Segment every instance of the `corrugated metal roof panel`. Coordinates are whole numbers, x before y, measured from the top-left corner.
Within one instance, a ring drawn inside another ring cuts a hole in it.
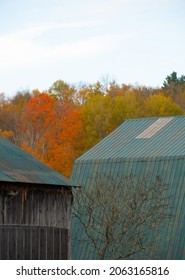
[[[150,126],[139,135],[135,138],[150,138],[161,129],[169,122],[174,118],[172,117],[168,117],[170,118],[160,118],[156,121]]]
[[[58,172],[47,166],[39,161],[29,154],[23,151],[15,145],[4,139],[0,136],[0,182],[19,182],[39,184],[55,185],[62,186],[74,186],[74,184],[64,176]]]
[[[83,162],[86,160],[106,159],[107,160],[110,158],[123,158],[132,157],[137,158],[143,156],[149,157],[158,156],[170,156],[185,155],[185,147],[184,143],[185,135],[185,117],[174,117],[168,122],[150,138],[136,138],[144,131],[157,121],[161,119],[163,120],[166,118],[157,118],[141,119],[127,120],[112,133],[99,143],[83,155],[77,160]],[[166,120],[169,120],[167,117]]]

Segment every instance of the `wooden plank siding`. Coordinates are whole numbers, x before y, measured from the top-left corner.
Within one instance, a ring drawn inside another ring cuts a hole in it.
[[[21,189],[13,191],[17,194],[13,195],[10,193],[12,193],[11,189],[5,190],[0,187],[0,224],[20,224],[40,226],[51,226],[58,227],[69,228],[70,218],[71,194],[64,191],[60,191],[30,190]]]
[[[67,229],[48,227],[30,226],[8,225],[0,226],[0,260],[45,260],[68,259],[68,250],[66,250],[66,245],[68,242],[68,231]]]
[[[71,205],[72,195],[71,191],[65,188],[61,188],[40,186],[38,188],[34,186],[29,188],[24,184],[20,184],[17,186],[13,184],[0,183],[0,259],[44,259],[71,259]]]

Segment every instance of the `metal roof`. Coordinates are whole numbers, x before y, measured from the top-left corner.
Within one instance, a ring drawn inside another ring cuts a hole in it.
[[[29,154],[25,152],[19,148],[15,145],[1,137],[0,138],[0,182],[13,182],[39,184],[53,185],[62,186],[74,186],[74,184],[64,176],[58,172],[47,166],[39,161]]]
[[[124,158],[155,157],[161,156],[163,157],[180,156],[185,155],[185,116],[178,117],[172,117],[136,119],[127,120],[107,137],[79,158],[78,157],[77,161],[82,163],[88,160],[104,160],[115,159],[116,160]],[[163,122],[166,118],[166,124],[159,129],[149,138],[143,137],[140,135],[151,127],[157,122]]]
[[[166,228],[161,228],[158,238],[159,238],[157,246],[162,247],[161,259],[185,259],[185,116],[180,117],[166,118],[165,125],[163,125],[149,138],[138,137],[142,133],[151,127],[157,121],[163,123],[164,118],[152,118],[127,120],[107,137],[76,160],[71,177],[75,182],[85,188],[89,188],[93,179],[93,175],[97,172],[104,174],[110,174],[116,177],[125,177],[132,174],[137,178],[141,178],[150,175],[153,179],[159,176],[169,185],[169,193],[173,193],[173,204],[174,210],[172,219]],[[83,231],[78,222],[73,219],[73,259],[97,259],[95,251],[90,245],[85,243],[81,246],[75,240],[76,232],[80,232],[83,237]],[[172,228],[170,223],[174,223],[175,226]]]

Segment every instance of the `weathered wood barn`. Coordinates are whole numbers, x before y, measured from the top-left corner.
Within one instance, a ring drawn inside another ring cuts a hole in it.
[[[54,170],[50,168],[16,146],[8,141],[0,137],[0,259],[11,259],[15,260],[20,259],[26,260],[33,259],[71,259],[71,220],[72,186],[69,180]]]
[[[109,175],[111,173],[115,178],[120,176],[125,177],[133,173],[136,178],[141,178],[148,174],[152,177],[162,178],[168,184],[168,193],[173,193],[172,203],[173,213],[166,227],[160,229],[157,236],[158,242],[156,246],[160,253],[159,259],[185,259],[185,116],[177,116],[175,117],[170,117],[152,118],[127,120],[107,137],[76,160],[72,174],[72,179],[83,188],[89,188],[92,183],[93,177],[93,173],[97,172]],[[96,259],[97,256],[92,246],[84,242],[83,245],[75,240],[76,232],[84,232],[77,220],[74,220],[73,229],[74,236],[73,245],[73,259]]]

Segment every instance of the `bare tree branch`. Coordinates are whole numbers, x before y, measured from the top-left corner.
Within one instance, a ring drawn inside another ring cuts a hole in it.
[[[135,255],[142,257],[156,258],[157,254],[155,244],[155,240],[153,240],[153,234],[171,218],[170,197],[168,194],[168,185],[162,181],[158,175],[153,181],[149,175],[142,179],[138,179],[131,174],[124,178],[119,177],[115,178],[111,175],[107,176],[103,174],[94,174],[92,179],[90,188],[86,190],[85,187],[78,191],[74,195],[74,203],[73,216],[77,219],[80,226],[79,235],[73,242],[77,241],[91,245],[96,252],[99,259],[127,259],[131,258]]]

